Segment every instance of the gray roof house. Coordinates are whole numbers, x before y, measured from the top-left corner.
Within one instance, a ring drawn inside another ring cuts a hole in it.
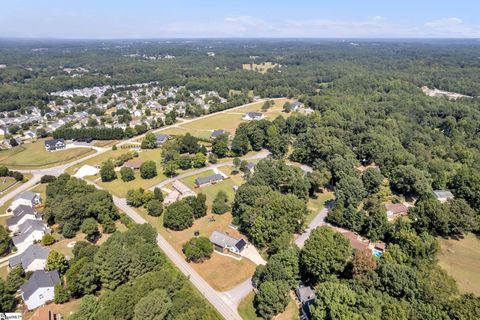
[[[156,138],[156,142],[157,146],[159,146],[165,143],[169,138],[169,136],[165,134],[158,134],[154,137]]]
[[[258,112],[248,112],[244,114],[242,118],[244,119],[242,120],[260,120],[264,118],[264,115],[262,113]]]
[[[295,101],[295,102],[291,104],[291,108],[293,111],[297,111],[304,106],[304,104],[298,101]]]
[[[222,174],[215,174],[213,175],[199,178],[195,179],[195,183],[197,187],[200,187],[204,185],[215,183],[221,181],[223,181],[224,177]]]
[[[41,215],[36,212],[33,208],[27,205],[22,205],[17,206],[13,211],[13,217],[9,218],[6,222],[8,227],[12,232],[16,232],[19,228],[19,226],[28,220],[35,220],[40,219]]]
[[[217,231],[214,231],[211,235],[209,239],[215,246],[215,249],[219,251],[223,251],[227,250],[232,252],[238,254],[245,248],[247,244],[244,239],[238,239]]]
[[[49,254],[49,250],[39,245],[34,244],[30,246],[22,253],[20,255],[14,256],[9,260],[9,267],[12,268],[21,265],[24,270],[27,271],[43,270],[45,267],[46,260]]]
[[[36,220],[27,220],[26,223],[27,223],[23,228],[23,232],[18,235],[13,237],[12,240],[13,244],[17,247],[18,251],[21,252],[25,251],[28,247],[36,241],[40,241],[44,235],[50,233],[50,229],[43,223],[37,223],[36,224]],[[29,223],[34,221],[35,223]]]
[[[33,273],[27,282],[20,287],[20,293],[28,309],[31,310],[43,305],[49,301],[53,300],[54,296],[54,286],[60,282],[60,278],[58,272],[55,270],[46,272],[42,270],[38,270],[33,272]]]
[[[46,140],[45,143],[45,147],[46,151],[52,151],[61,150],[66,148],[65,140],[63,138],[61,139],[56,139]]]
[[[454,196],[450,191],[446,190],[435,190],[433,192],[437,200],[438,200],[443,203],[446,202],[451,199],[454,199]]]
[[[301,304],[301,315],[300,319],[302,320],[306,320],[311,318],[310,311],[310,305],[314,302],[315,298],[315,290],[311,287],[302,285],[295,289],[295,291],[296,295]]]
[[[42,199],[41,198],[39,194],[33,192],[27,191],[17,195],[12,203],[9,208],[12,210],[14,210],[21,205],[25,205],[28,206],[33,207],[38,204],[40,204]]]
[[[216,139],[219,135],[224,134],[230,135],[228,134],[230,133],[222,129],[217,129],[213,131],[211,135],[211,139]]]

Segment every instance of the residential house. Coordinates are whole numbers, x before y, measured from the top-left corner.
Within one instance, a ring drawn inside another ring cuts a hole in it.
[[[167,206],[177,201],[189,196],[196,196],[196,193],[181,182],[177,180],[173,182],[172,187],[174,190],[170,192],[167,196],[164,201],[164,205]]]
[[[248,162],[245,168],[245,174],[253,174],[254,172],[255,164],[253,162],[249,162],[249,164]]]
[[[11,210],[15,210],[18,206],[23,205],[34,207],[39,204],[40,204],[42,200],[40,196],[40,194],[28,191],[21,193],[17,195],[12,203],[9,208]]]
[[[311,114],[315,111],[311,108],[308,107],[304,109],[304,113],[307,115]]]
[[[303,285],[302,285],[295,289],[295,293],[300,303],[301,311],[301,313],[300,320],[307,320],[311,318],[310,310],[310,306],[314,301],[316,296],[315,291],[312,287]]]
[[[143,162],[140,160],[132,160],[128,161],[122,166],[133,169],[134,170],[139,170]]]
[[[12,240],[13,244],[15,245],[19,252],[23,252],[31,245],[35,242],[41,240],[45,234],[50,234],[50,229],[46,225],[46,224],[41,221],[33,220],[26,220],[22,225],[22,230],[19,229],[21,233],[18,235],[13,237]]]
[[[48,302],[53,300],[54,296],[54,288],[56,284],[60,283],[60,278],[58,272],[55,270],[46,272],[42,270],[38,270],[33,272],[33,273],[27,282],[21,286],[19,290],[22,297],[29,311],[46,304]]]
[[[400,216],[404,216],[407,215],[408,211],[408,207],[402,203],[394,203],[396,204],[390,203],[385,204],[385,206],[387,212],[387,216],[389,219],[393,219]]]
[[[295,102],[291,104],[291,110],[294,111],[300,111],[298,110],[304,107],[304,104],[298,101],[295,101]]]
[[[62,138],[60,139],[56,139],[46,140],[45,143],[45,147],[46,151],[52,152],[55,151],[62,150],[66,148],[66,144],[64,139]]]
[[[216,139],[219,135],[224,134],[229,135],[229,132],[226,131],[222,129],[217,129],[213,131],[211,135],[211,139]]]
[[[246,247],[248,245],[244,239],[238,239],[217,231],[214,231],[211,235],[209,239],[214,245],[215,250],[222,252],[230,251],[231,252],[237,254],[241,253]]]
[[[205,185],[212,184],[214,184],[220,181],[222,181],[224,180],[224,176],[221,174],[215,174],[213,175],[199,178],[195,179],[195,183],[197,187],[201,187]]]
[[[155,135],[157,147],[158,147],[164,144],[169,138],[169,136],[165,134],[159,134]]]
[[[14,256],[9,259],[9,267],[13,268],[21,265],[23,269],[27,272],[29,271],[44,270],[49,252],[49,250],[39,245],[33,244],[27,248],[24,252],[18,255]]]
[[[258,112],[248,112],[244,114],[242,118],[244,120],[261,120],[265,118],[265,117],[262,113]]]
[[[14,234],[19,231],[19,226],[26,222],[28,220],[40,220],[41,216],[35,211],[33,207],[26,205],[21,204],[13,210],[13,216],[6,221],[8,229]]]
[[[444,203],[448,201],[449,200],[454,199],[454,196],[450,191],[446,190],[436,190],[432,192],[434,193],[434,195],[438,201],[439,200],[442,203]]]

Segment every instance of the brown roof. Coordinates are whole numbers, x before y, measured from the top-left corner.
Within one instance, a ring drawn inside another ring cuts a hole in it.
[[[387,203],[389,204],[385,204],[385,209],[386,207],[387,212],[391,212],[393,214],[397,214],[406,213],[408,210],[407,206],[401,203],[391,204],[393,203]]]
[[[379,250],[384,251],[386,247],[386,244],[383,242],[379,242],[375,243],[374,247]]]
[[[131,160],[127,162],[123,165],[126,167],[128,167],[132,169],[139,169],[141,165],[143,162],[140,160]]]
[[[364,242],[359,239],[358,235],[357,235],[352,232],[348,231],[342,234],[345,236],[349,239],[352,246],[354,248],[357,250],[364,250],[368,248],[368,243]]]

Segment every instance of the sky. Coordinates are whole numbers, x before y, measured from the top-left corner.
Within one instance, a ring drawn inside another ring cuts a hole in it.
[[[480,38],[480,0],[474,0],[275,0],[155,0],[3,0],[0,9],[0,37],[96,39],[129,38]]]

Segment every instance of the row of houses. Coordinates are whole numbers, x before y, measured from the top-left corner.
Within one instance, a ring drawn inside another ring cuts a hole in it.
[[[54,299],[54,288],[56,284],[60,283],[60,275],[56,270],[50,271],[45,271],[46,262],[49,254],[49,250],[37,244],[42,239],[45,234],[49,234],[50,230],[46,224],[42,221],[42,215],[36,211],[36,207],[42,204],[42,200],[40,194],[28,191],[20,194],[16,197],[8,209],[13,216],[7,220],[7,226],[12,234],[12,241],[17,249],[17,254],[13,255],[9,260],[9,268],[20,266],[27,272],[32,272],[32,274],[26,283],[21,286],[18,293],[22,296],[23,301],[28,309],[32,310]]]

